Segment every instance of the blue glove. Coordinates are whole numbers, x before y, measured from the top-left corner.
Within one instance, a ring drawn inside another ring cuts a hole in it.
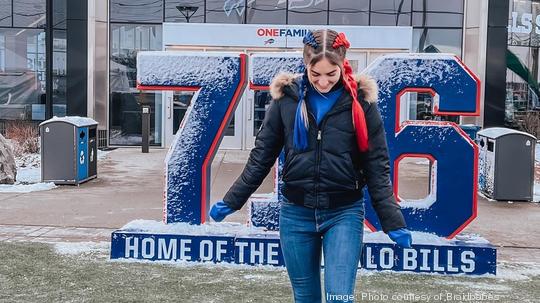
[[[409,230],[405,228],[401,228],[396,230],[390,231],[388,232],[388,236],[399,246],[406,248],[410,248],[412,243],[412,238],[411,234]]]
[[[222,201],[219,201],[213,205],[209,213],[213,220],[217,222],[219,222],[223,220],[226,216],[234,212],[235,212],[235,210],[230,208],[229,206]]]

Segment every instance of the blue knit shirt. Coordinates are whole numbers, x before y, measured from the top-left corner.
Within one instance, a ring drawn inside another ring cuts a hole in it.
[[[307,100],[311,111],[316,119],[317,124],[318,126],[326,114],[333,106],[336,102],[342,93],[344,88],[341,84],[336,84],[336,87],[332,88],[332,90],[326,93],[320,93],[314,89],[312,85],[307,85]]]

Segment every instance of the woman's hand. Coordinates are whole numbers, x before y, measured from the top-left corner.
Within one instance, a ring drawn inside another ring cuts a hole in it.
[[[388,232],[388,236],[399,246],[406,248],[410,248],[412,243],[412,238],[411,234],[409,230],[405,228],[401,228],[396,230],[390,231]]]
[[[219,222],[223,220],[226,216],[234,212],[235,212],[235,210],[231,208],[222,201],[219,201],[213,205],[209,213],[209,214],[212,218],[214,221]]]

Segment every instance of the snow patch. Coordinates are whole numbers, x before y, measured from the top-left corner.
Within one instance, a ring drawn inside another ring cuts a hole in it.
[[[40,122],[40,126],[47,124],[51,122],[64,122],[80,127],[86,126],[97,125],[98,123],[94,120],[90,118],[86,117],[76,116],[65,116],[61,117],[55,116],[54,117],[41,123]]]
[[[540,264],[531,262],[520,262],[518,263],[512,262],[499,262],[497,278],[503,279],[500,281],[509,280],[514,280],[512,281],[521,280],[528,280],[532,277],[540,276]]]
[[[447,239],[436,235],[432,233],[412,231],[412,244],[429,245],[453,245],[460,244],[458,245],[469,244],[489,244],[489,241],[477,234],[461,234],[457,235],[454,239]],[[388,237],[388,235],[381,231],[376,232],[366,232],[364,235],[364,242],[377,243],[386,243],[391,244],[395,243]]]
[[[38,191],[48,190],[58,187],[52,182],[41,182],[41,161],[40,154],[24,154],[21,156],[16,158],[15,160],[17,167],[16,183],[11,185],[5,184],[0,185],[0,193],[26,193]]]
[[[49,190],[57,187],[54,183],[50,182],[45,183],[25,184],[4,185],[6,184],[0,185],[0,193],[27,193],[31,192]]]
[[[111,151],[110,150],[108,151],[103,151],[98,149],[97,152],[97,158],[98,160],[102,160],[106,158]]]
[[[245,224],[232,222],[206,222],[205,224],[195,225],[183,222],[166,224],[160,221],[146,220],[138,219],[128,223],[121,228],[121,231],[126,232],[136,232],[158,234],[173,234],[196,235],[231,235],[242,236],[254,234],[262,234],[279,236],[278,232],[270,232],[262,228],[250,226],[246,226]]]
[[[533,202],[540,202],[540,183],[535,183],[534,185]]]
[[[139,259],[121,259],[110,259],[109,262],[128,263],[139,263],[155,265],[157,264],[162,265],[178,267],[195,267],[208,269],[215,270],[232,269],[239,270],[246,270],[251,272],[255,271],[271,271],[286,272],[286,268],[283,266],[278,266],[257,264],[253,265],[224,262],[200,261],[188,261],[184,260],[164,261],[159,260],[155,261]]]
[[[88,253],[99,252],[108,252],[110,248],[110,242],[62,242],[60,243],[55,243],[54,247],[56,254],[69,255],[76,255]]]

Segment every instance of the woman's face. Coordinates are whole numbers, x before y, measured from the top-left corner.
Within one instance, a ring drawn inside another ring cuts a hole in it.
[[[314,64],[308,66],[308,78],[311,83],[319,92],[324,93],[329,92],[336,83],[340,80],[341,76],[341,70],[339,66],[332,64],[328,59],[324,58]]]

